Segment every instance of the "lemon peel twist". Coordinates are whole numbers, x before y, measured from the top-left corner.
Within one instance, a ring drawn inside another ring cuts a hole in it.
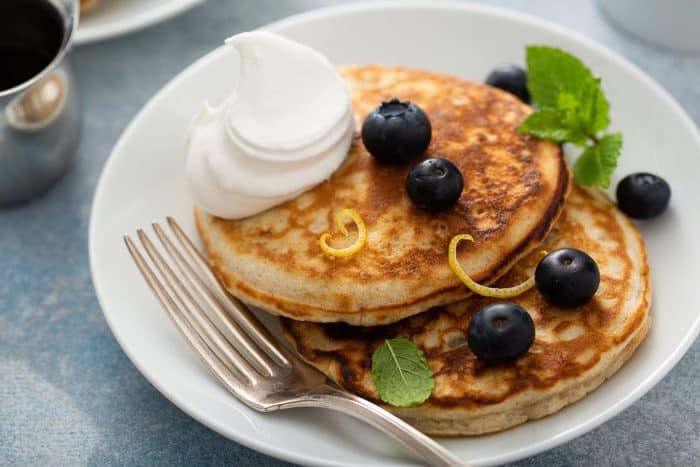
[[[320,248],[328,255],[340,257],[349,257],[360,251],[365,246],[367,235],[367,231],[364,222],[358,213],[354,209],[346,208],[338,212],[335,217],[335,224],[343,235],[348,236],[348,231],[345,225],[345,219],[350,218],[355,224],[357,228],[357,238],[353,244],[344,248],[335,248],[330,246],[327,242],[332,236],[327,232],[321,235],[319,242]]]
[[[518,296],[531,288],[535,285],[534,275],[529,278],[525,281],[515,286],[504,288],[497,288],[485,286],[477,283],[462,269],[457,259],[457,247],[460,241],[465,240],[473,242],[474,240],[472,236],[468,234],[459,234],[452,238],[449,245],[448,256],[449,265],[451,269],[464,284],[473,292],[481,296],[497,298],[506,298]],[[546,252],[541,253],[546,254]]]

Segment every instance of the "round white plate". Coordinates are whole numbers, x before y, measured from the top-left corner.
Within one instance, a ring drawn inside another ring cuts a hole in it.
[[[97,41],[117,36],[150,26],[176,15],[204,1],[205,0],[102,0],[99,6],[94,10],[81,16],[78,29],[75,35],[75,43],[79,44]]]
[[[697,175],[700,170],[700,135],[691,120],[665,91],[629,62],[590,40],[539,19],[499,9],[468,4],[349,5],[315,11],[272,24],[266,28],[315,47],[336,63],[376,63],[426,68],[480,81],[494,65],[510,62],[523,63],[525,44],[555,44],[581,57],[601,78],[611,104],[613,129],[623,131],[626,145],[614,182],[631,171],[647,170],[664,176],[674,189],[671,207],[661,218],[639,225],[648,245],[654,284],[653,330],[630,361],[607,383],[586,398],[556,414],[498,434],[473,438],[448,439],[439,441],[477,466],[498,463],[530,456],[574,438],[608,420],[642,396],[674,366],[698,334],[700,301],[696,291],[700,268],[697,233],[700,228]],[[238,72],[237,56],[226,48],[218,48],[176,77],[146,105],[122,136],[105,167],[94,199],[89,238],[91,266],[96,291],[112,331],[137,368],[168,398],[193,417],[227,437],[268,454],[299,463],[328,466],[353,465],[396,466],[414,462],[397,444],[358,422],[326,410],[300,409],[265,415],[255,413],[229,395],[201,365],[181,339],[142,280],[122,243],[122,235],[172,214],[193,236],[192,203],[183,178],[184,142],[188,122],[206,99],[216,103],[227,94]]]

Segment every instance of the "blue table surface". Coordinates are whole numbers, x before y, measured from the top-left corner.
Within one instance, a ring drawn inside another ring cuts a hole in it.
[[[84,133],[73,168],[51,192],[28,205],[0,211],[0,465],[208,465],[275,466],[288,465],[225,439],[180,411],[147,382],[125,356],[108,329],[95,296],[88,266],[87,233],[92,196],[101,170],[120,133],[148,99],[175,74],[222,42],[226,36],[296,13],[332,3],[312,0],[213,0],[171,21],[121,38],[77,48],[74,57],[85,106]],[[700,345],[696,342],[670,374],[641,400],[609,422],[572,442],[515,464],[524,466],[557,465],[700,465]],[[494,0],[486,3],[506,6],[558,22],[591,37],[627,57],[669,90],[697,123],[700,119],[700,56],[685,55],[652,47],[613,28],[591,1],[563,2],[552,0]]]

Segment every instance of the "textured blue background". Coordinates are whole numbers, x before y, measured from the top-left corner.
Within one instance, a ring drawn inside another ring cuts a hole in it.
[[[195,422],[160,395],[133,367],[109,332],[94,294],[88,267],[87,232],[90,203],[102,167],[120,133],[149,97],[179,71],[218,45],[227,36],[296,13],[335,2],[303,0],[258,1],[250,0],[211,0],[202,6],[165,24],[115,40],[78,48],[74,56],[85,104],[84,136],[72,171],[46,196],[24,207],[0,211],[0,465],[203,465],[280,466],[285,464],[233,443]],[[616,418],[581,438],[516,465],[700,465],[700,344],[696,343],[673,371],[644,398]],[[635,62],[669,90],[698,123],[700,119],[700,56],[686,56],[650,47],[610,27],[592,2],[499,0],[486,3],[508,6],[558,22],[603,43]]]

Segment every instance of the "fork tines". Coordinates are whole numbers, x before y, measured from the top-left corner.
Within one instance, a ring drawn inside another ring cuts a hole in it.
[[[285,352],[276,344],[274,339],[245,305],[227,293],[208,265],[206,260],[174,219],[168,217],[167,222],[171,231],[171,236],[157,223],[152,224],[155,233],[171,263],[175,265],[180,274],[176,274],[143,229],[136,231],[140,242],[155,270],[146,260],[128,234],[124,236],[125,243],[139,270],[185,339],[224,385],[241,398],[248,399],[242,390],[244,386],[258,385],[268,378],[278,377],[288,371],[292,366]]]

